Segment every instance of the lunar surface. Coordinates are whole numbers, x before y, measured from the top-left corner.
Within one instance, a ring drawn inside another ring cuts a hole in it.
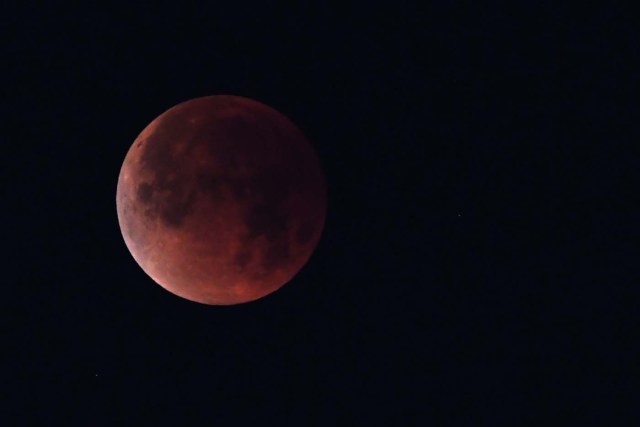
[[[153,280],[170,292],[192,301],[214,305],[237,304],[255,300],[273,292],[292,279],[310,258],[318,242],[324,225],[326,210],[326,185],[318,158],[311,145],[297,127],[283,115],[270,107],[247,98],[220,95],[193,99],[173,107],[152,121],[136,139],[125,157],[118,180],[116,200],[118,219],[124,240],[134,259]]]

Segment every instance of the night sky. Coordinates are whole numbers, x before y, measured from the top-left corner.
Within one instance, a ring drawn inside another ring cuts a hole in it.
[[[637,374],[640,358],[640,243],[639,34],[632,12],[611,2],[605,7],[564,7],[554,2],[347,2],[332,6],[325,2],[207,2],[191,7],[178,2],[130,3],[119,5],[5,2],[1,8],[2,135],[5,265],[2,329],[3,374],[0,419],[1,425],[128,426],[412,426],[639,425]],[[314,145],[326,173],[329,201],[325,230],[314,255],[300,273],[279,291],[255,302],[231,307],[205,306],[176,297],[155,284],[134,262],[119,231],[115,202],[118,174],[128,148],[146,125],[165,110],[190,98],[227,93],[252,98],[276,108],[296,123]]]

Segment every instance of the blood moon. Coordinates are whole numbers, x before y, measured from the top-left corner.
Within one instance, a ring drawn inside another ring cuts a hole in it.
[[[309,259],[317,244],[324,225],[326,210],[326,186],[319,160],[311,145],[298,128],[281,113],[254,100],[236,96],[219,95],[193,99],[175,106],[152,121],[136,139],[126,155],[119,175],[116,199],[119,224],[126,244],[135,260],[153,280],[170,292],[192,301],[214,305],[238,304],[258,299],[278,289],[293,278]]]

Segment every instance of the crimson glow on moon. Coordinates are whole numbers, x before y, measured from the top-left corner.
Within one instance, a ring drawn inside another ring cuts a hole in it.
[[[221,95],[198,98],[176,105],[152,121],[136,139],[125,157],[118,180],[116,201],[119,224],[126,244],[137,263],[153,280],[172,293],[192,301],[215,305],[238,304],[258,299],[278,289],[293,278],[309,259],[319,240],[326,216],[326,185],[318,158],[311,145],[297,127],[279,112],[259,102],[242,97]]]

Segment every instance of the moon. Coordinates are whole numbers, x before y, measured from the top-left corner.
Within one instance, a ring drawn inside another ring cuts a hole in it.
[[[118,177],[116,200],[118,221],[126,245],[135,260],[148,276],[165,289],[182,298],[209,305],[230,305],[253,301],[274,292],[292,279],[309,260],[317,245],[324,226],[327,205],[326,184],[318,156],[302,132],[285,116],[267,105],[240,96],[218,95],[193,99],[176,105],[153,120],[140,134],[127,152]]]

